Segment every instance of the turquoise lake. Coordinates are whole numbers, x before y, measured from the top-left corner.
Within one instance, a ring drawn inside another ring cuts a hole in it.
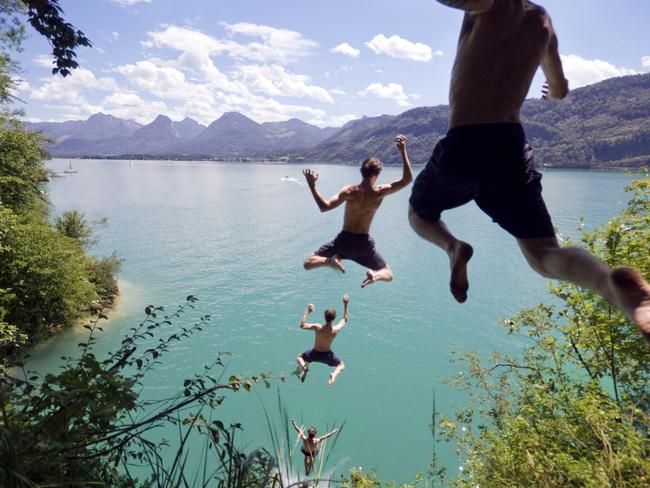
[[[108,351],[118,344],[126,330],[140,321],[148,304],[163,305],[170,311],[191,293],[200,299],[194,317],[211,313],[211,325],[167,354],[144,388],[147,398],[166,398],[221,351],[230,351],[226,374],[292,373],[297,355],[313,345],[313,334],[297,327],[308,302],[317,305],[313,319],[320,321],[324,308],[335,307],[342,312],[341,297],[347,292],[351,297],[349,323],[333,346],[347,367],[331,390],[325,388],[329,368],[314,364],[304,385],[290,374],[285,384],[274,380],[272,389],[230,395],[217,415],[226,422],[242,422],[241,447],[270,446],[263,405],[277,418],[277,389],[290,416],[325,433],[328,427],[347,422],[324,473],[345,474],[353,467],[376,468],[382,478],[406,482],[427,469],[432,456],[431,418],[434,389],[438,411],[450,416],[465,404],[465,396],[442,383],[462,370],[450,362],[452,350],[515,353],[527,344],[524,337],[507,335],[497,321],[538,303],[551,301],[546,281],[528,268],[514,240],[471,204],[444,215],[451,229],[476,249],[471,263],[469,301],[459,306],[448,292],[448,260],[440,251],[416,237],[405,219],[410,188],[385,200],[371,229],[379,250],[395,272],[395,281],[360,289],[365,269],[349,261],[345,276],[328,269],[304,271],[303,258],[336,235],[342,223],[342,208],[321,215],[302,179],[301,168],[310,166],[320,173],[319,188],[328,195],[359,179],[358,167],[329,165],[232,164],[189,162],[74,161],[78,173],[51,180],[47,188],[55,214],[76,208],[92,219],[108,217],[108,226],[99,231],[94,253],[103,256],[114,251],[125,260],[121,279],[122,298],[99,341],[98,351]],[[543,182],[547,204],[560,234],[576,237],[580,216],[589,229],[621,212],[627,197],[621,190],[632,178],[625,174],[545,170]],[[35,350],[31,368],[55,371],[61,355],[73,353],[86,331],[81,328],[64,332]],[[440,444],[436,453],[453,474],[462,464],[452,446]],[[401,168],[388,167],[379,182],[400,178]],[[69,162],[56,159],[47,164],[54,171],[63,171]],[[297,449],[293,455],[296,470],[302,467],[302,456]]]

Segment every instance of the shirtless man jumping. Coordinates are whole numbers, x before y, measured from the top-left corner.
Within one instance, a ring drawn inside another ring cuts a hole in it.
[[[650,286],[636,270],[626,267],[611,269],[590,254],[580,249],[560,246],[542,196],[541,175],[535,170],[532,149],[528,144],[520,120],[520,110],[539,65],[548,79],[543,91],[545,99],[564,99],[569,91],[558,49],[558,40],[549,16],[543,8],[527,0],[437,0],[442,4],[465,11],[451,82],[450,95],[451,119],[448,135],[438,143],[428,164],[415,181],[410,202],[409,220],[416,233],[446,251],[449,257],[451,270],[450,289],[457,302],[465,302],[468,290],[467,265],[474,251],[470,245],[454,237],[441,219],[441,212],[473,201],[499,225],[515,237],[530,266],[542,276],[567,281],[595,291],[620,309],[641,331],[650,343]]]
[[[402,178],[389,184],[374,186],[382,168],[381,162],[376,158],[368,158],[361,166],[362,180],[360,184],[347,186],[328,200],[324,199],[316,187],[318,175],[315,171],[308,169],[302,172],[322,213],[336,208],[346,202],[343,229],[334,240],[324,245],[307,258],[303,267],[308,270],[319,267],[326,266],[345,272],[341,259],[350,259],[367,268],[366,277],[361,286],[364,287],[377,281],[392,281],[393,275],[391,270],[380,254],[376,251],[374,241],[369,234],[371,224],[377,210],[385,197],[406,187],[413,179],[412,172],[406,149],[406,137],[399,134],[396,138],[397,146],[402,156],[403,166]]]
[[[344,364],[331,349],[332,342],[348,321],[348,312],[349,296],[345,294],[343,298],[344,310],[343,318],[337,325],[333,325],[336,315],[336,310],[329,308],[324,311],[325,324],[307,323],[307,319],[314,310],[314,304],[309,304],[300,323],[300,328],[304,330],[313,330],[315,333],[315,341],[314,346],[311,350],[307,350],[297,357],[297,362],[301,369],[300,379],[303,383],[308,372],[308,367],[307,363],[316,362],[323,363],[335,368],[331,374],[327,383],[328,388],[332,386],[338,376],[345,368]]]
[[[298,426],[296,422],[292,418],[291,423],[300,436],[302,441],[301,452],[304,456],[304,461],[305,475],[309,476],[313,467],[315,458],[318,455],[320,443],[338,432],[338,429],[334,429],[323,436],[316,437],[317,431],[314,427],[310,427],[307,431],[307,435],[305,435],[304,430]]]

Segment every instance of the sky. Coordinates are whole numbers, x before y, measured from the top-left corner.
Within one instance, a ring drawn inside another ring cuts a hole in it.
[[[295,117],[318,126],[338,126],[363,116],[401,113],[413,107],[447,104],[450,77],[463,13],[432,0],[331,0],[318,2],[311,0],[60,0],[66,20],[85,33],[94,46],[77,50],[80,67],[67,78],[51,75],[52,62],[48,42],[31,30],[20,57],[23,81],[18,91],[28,121],[55,121],[84,119],[99,111],[146,124],[162,113],[177,121],[189,117],[207,125],[226,112],[237,111],[259,122],[280,121]],[[613,77],[650,71],[650,36],[647,25],[650,14],[650,0],[539,0],[551,16],[560,41],[560,51],[572,89]],[[528,96],[537,97],[544,80],[538,72]]]

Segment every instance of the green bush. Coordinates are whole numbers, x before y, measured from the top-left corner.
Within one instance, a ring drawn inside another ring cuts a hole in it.
[[[452,482],[455,487],[520,487],[524,486],[575,487],[643,487],[650,483],[650,350],[638,330],[616,309],[597,295],[567,284],[551,286],[552,293],[562,305],[538,305],[502,323],[509,333],[524,333],[531,343],[520,358],[494,353],[486,367],[475,353],[461,358],[469,373],[453,381],[475,398],[472,404],[453,419],[443,417],[438,426],[448,439],[456,441],[464,464],[463,475]],[[633,195],[625,211],[618,217],[592,232],[583,231],[580,246],[595,253],[610,266],[627,264],[635,267],[647,277],[650,272],[650,179],[646,177],[634,182],[625,190]]]

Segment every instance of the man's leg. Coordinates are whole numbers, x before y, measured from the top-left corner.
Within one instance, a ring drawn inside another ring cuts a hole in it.
[[[465,242],[459,240],[453,236],[445,224],[441,219],[434,221],[425,220],[419,217],[411,206],[409,209],[409,221],[413,229],[419,236],[441,248],[447,253],[450,260],[451,277],[450,278],[450,289],[452,294],[457,301],[461,303],[465,302],[467,298],[467,293],[469,286],[467,274],[467,265],[473,254],[473,250],[472,246]]]
[[[345,273],[345,269],[342,264],[340,258],[336,255],[329,257],[319,256],[315,254],[311,254],[305,261],[303,265],[306,270],[310,270],[316,268],[326,266]]]
[[[646,339],[650,343],[650,286],[636,270],[626,267],[617,268],[613,270],[589,253],[581,249],[569,247],[561,247],[555,237],[532,239],[518,239],[518,243],[531,267],[537,272],[545,277],[569,282],[596,292],[611,303],[619,308],[643,333]]]
[[[313,467],[314,459],[312,456],[304,456],[305,462],[305,476],[309,476]]]
[[[393,280],[393,273],[388,265],[383,268],[377,271],[369,269],[366,272],[367,278],[362,282],[361,287],[363,288],[369,285],[378,281],[384,281],[389,282]]]
[[[296,360],[299,365],[301,369],[300,379],[302,381],[300,382],[304,382],[308,372],[308,366],[306,362],[300,354],[296,359]]]
[[[336,380],[336,379],[341,372],[345,369],[345,364],[341,361],[335,369],[330,375],[327,385],[328,388],[332,386]]]

